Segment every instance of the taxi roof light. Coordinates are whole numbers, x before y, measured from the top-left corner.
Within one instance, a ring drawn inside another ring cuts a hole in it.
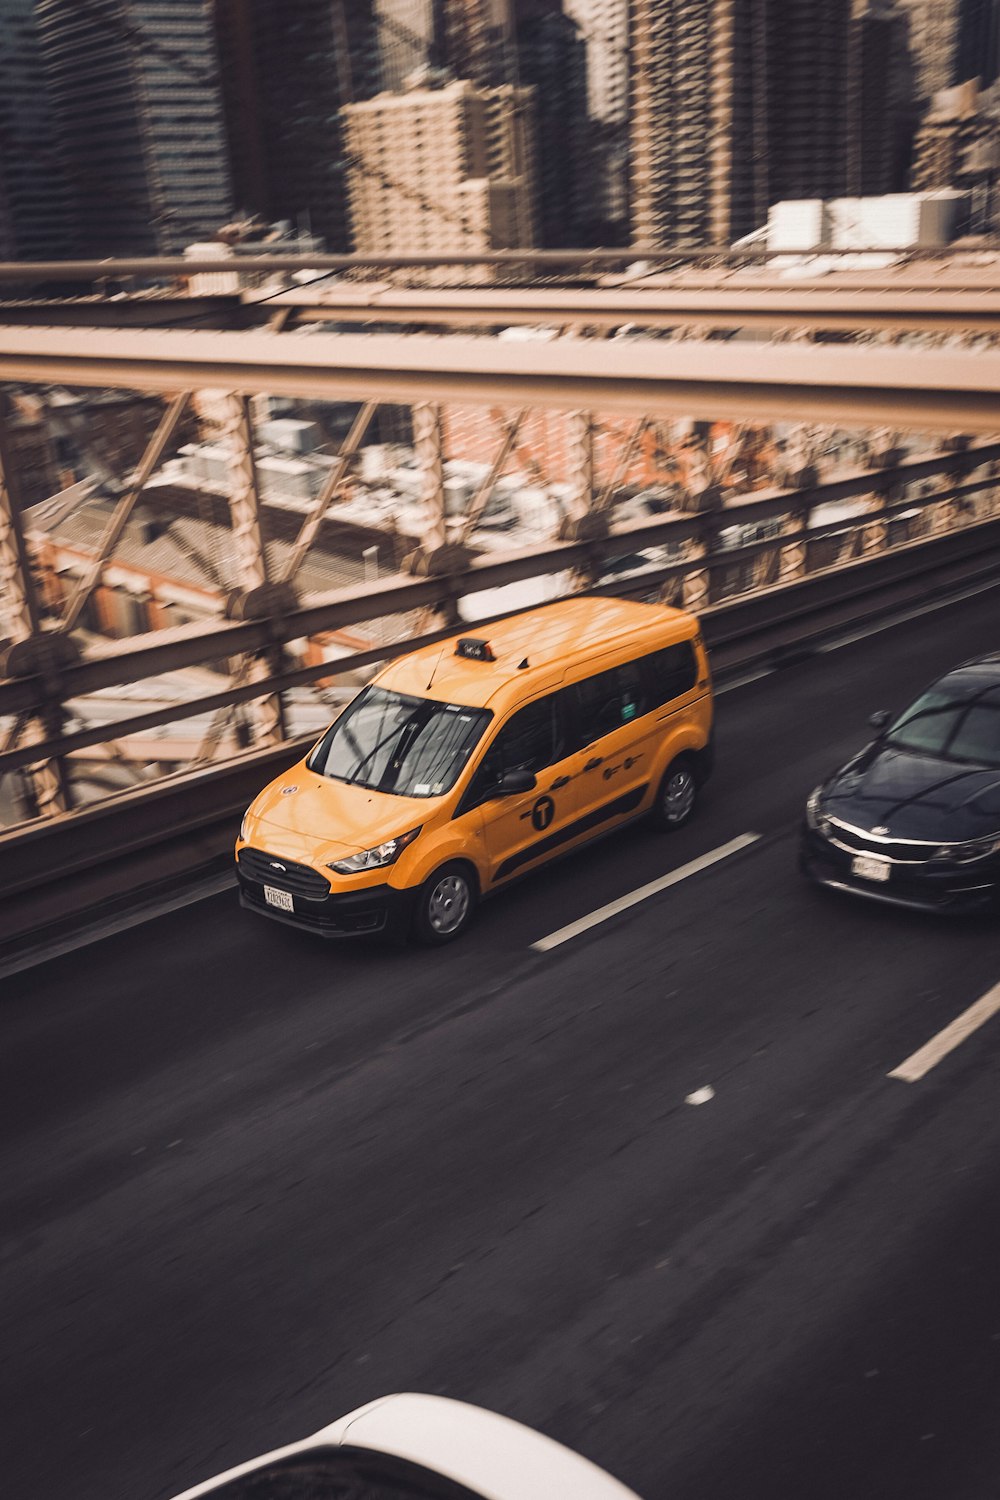
[[[469,637],[463,637],[458,640],[455,652],[456,656],[477,661],[492,662],[497,660],[489,641],[483,638]]]

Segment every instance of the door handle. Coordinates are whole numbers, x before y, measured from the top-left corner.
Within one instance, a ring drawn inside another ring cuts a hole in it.
[[[597,756],[590,759],[583,767],[584,771],[589,771],[595,769],[603,764],[604,757]]]
[[[561,776],[554,781],[550,787],[550,791],[560,789],[568,785],[571,779],[569,776]]]

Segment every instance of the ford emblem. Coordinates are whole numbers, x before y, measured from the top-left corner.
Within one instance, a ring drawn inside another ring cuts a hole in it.
[[[285,796],[291,795],[298,790],[297,785],[292,785],[282,789],[280,795]]]

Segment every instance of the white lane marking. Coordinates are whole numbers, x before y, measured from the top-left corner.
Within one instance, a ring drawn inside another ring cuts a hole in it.
[[[714,1088],[710,1085],[706,1085],[688,1094],[684,1099],[687,1104],[696,1106],[704,1104],[711,1101],[715,1096]]]
[[[777,669],[774,665],[757,670],[749,671],[714,688],[714,696],[719,696],[746,686],[774,675]]]
[[[976,585],[940,600],[916,606],[911,609],[897,613],[873,625],[838,637],[817,647],[818,654],[828,654],[843,647],[866,639],[896,625],[920,618],[997,588],[996,579],[986,583]]]
[[[713,865],[759,840],[761,835],[753,831],[742,835],[663,876],[611,902],[530,945],[535,952],[546,952],[632,907],[654,895]]]
[[[886,1076],[908,1082],[918,1082],[939,1062],[979,1028],[1000,1011],[1000,984],[997,984],[920,1049]]]
[[[63,939],[41,944],[6,962],[0,961],[0,978],[7,978],[53,959],[78,950],[135,927],[218,894],[235,887],[235,875],[226,873],[204,880],[181,895],[139,908],[81,930]]]
[[[817,654],[829,654],[844,647],[867,639],[903,623],[928,615],[997,588],[996,579],[986,583],[971,586],[967,589],[943,599],[895,613],[877,622],[843,634],[832,640],[818,644],[814,649]],[[756,669],[751,669],[715,687],[714,695],[718,697],[774,675],[780,668],[775,665]]]

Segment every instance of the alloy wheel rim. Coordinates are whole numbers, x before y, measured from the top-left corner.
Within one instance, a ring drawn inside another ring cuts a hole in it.
[[[443,935],[456,931],[463,923],[469,910],[470,896],[468,884],[460,875],[449,875],[438,881],[431,894],[428,909],[429,922],[435,931]]]
[[[663,802],[665,815],[669,822],[674,823],[681,821],[690,813],[695,797],[695,784],[692,774],[685,769],[679,769],[670,776],[665,789]]]

